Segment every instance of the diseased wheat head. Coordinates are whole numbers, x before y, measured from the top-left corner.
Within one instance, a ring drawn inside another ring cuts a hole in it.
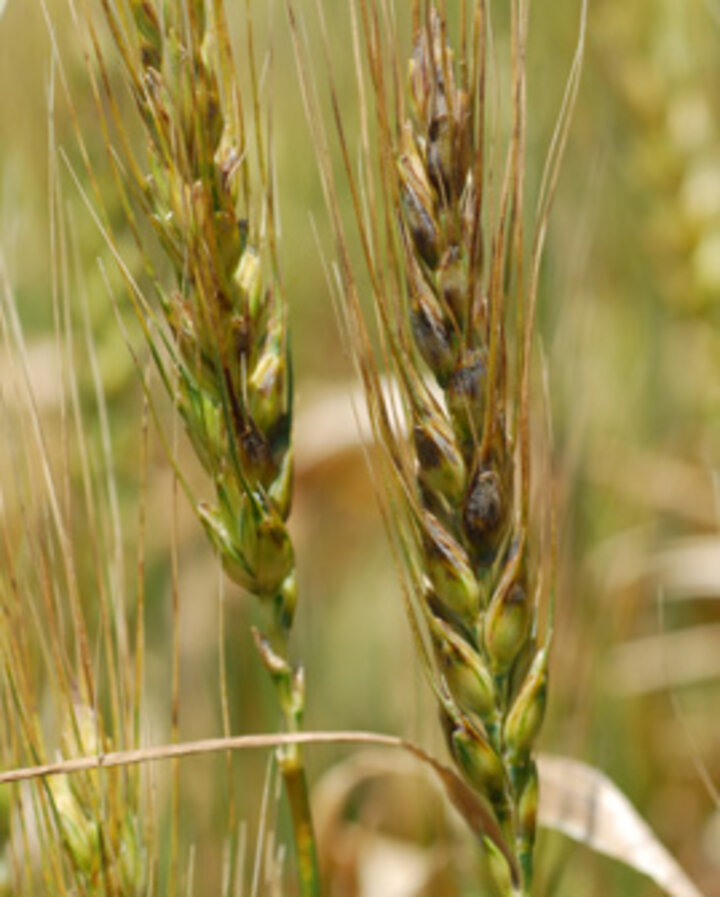
[[[552,552],[548,550],[549,488],[537,508],[530,501],[530,375],[539,264],[546,222],[577,82],[577,60],[545,167],[533,239],[525,238],[526,89],[525,58],[529,9],[522,0],[509,4],[510,47],[505,70],[498,62],[488,1],[472,0],[452,10],[443,0],[415,0],[412,5],[412,49],[409,61],[398,59],[398,18],[383,0],[357,0],[352,6],[358,78],[375,109],[361,116],[363,155],[356,167],[335,90],[330,62],[331,97],[365,263],[365,274],[373,296],[377,332],[374,336],[361,307],[361,283],[338,204],[339,191],[330,166],[321,112],[310,85],[304,95],[320,154],[323,185],[334,222],[338,249],[338,275],[349,339],[364,384],[375,435],[383,451],[376,474],[383,515],[404,578],[406,602],[416,641],[436,696],[449,746],[458,767],[485,803],[496,824],[485,827],[483,838],[492,875],[502,895],[530,893],[539,783],[532,750],[544,716],[550,636],[548,585]],[[388,397],[380,372],[391,373],[400,398]],[[331,41],[325,31],[326,52],[331,59]],[[297,47],[302,69],[302,42],[298,33]]]
[[[509,159],[510,191],[500,198],[500,217],[488,226],[482,123],[486,113],[481,74],[469,81],[467,59],[459,70],[447,41],[445,20],[432,4],[416,20],[409,83],[412,114],[402,125],[401,142],[395,146],[397,199],[411,341],[402,343],[413,444],[401,470],[411,499],[413,529],[419,551],[419,606],[432,643],[444,724],[453,757],[470,782],[487,797],[504,832],[509,850],[519,862],[524,888],[529,888],[537,799],[537,772],[530,752],[543,716],[548,651],[537,643],[538,573],[528,531],[527,476],[520,450],[520,429],[528,424],[519,389],[521,377],[509,375],[506,304],[518,284],[521,247],[515,244],[519,197],[521,121],[513,122],[519,136]],[[482,228],[489,227],[487,253]]]

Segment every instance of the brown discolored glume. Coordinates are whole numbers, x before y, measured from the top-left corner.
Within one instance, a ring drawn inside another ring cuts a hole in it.
[[[499,263],[497,246],[503,242],[505,223],[486,220],[483,203],[487,185],[477,181],[484,169],[482,93],[466,81],[446,40],[447,22],[431,1],[418,19],[409,75],[410,115],[398,125],[399,145],[395,147],[396,211],[405,268],[407,337],[414,351],[403,355],[412,438],[416,528],[422,572],[420,603],[432,646],[442,720],[451,754],[468,783],[488,801],[517,858],[518,868],[530,870],[537,809],[529,756],[543,716],[545,678],[535,669],[545,648],[538,647],[535,562],[529,550],[523,479],[515,423],[522,398],[508,366],[508,336],[521,337],[508,329],[506,286],[497,272],[513,263],[510,255]],[[415,398],[427,390],[420,384],[438,398],[430,403]],[[485,270],[485,257],[495,265]]]
[[[462,509],[464,533],[479,563],[485,565],[491,564],[507,527],[509,517],[509,492],[507,485],[503,483],[497,470],[492,467],[479,467],[475,472],[465,495]]]

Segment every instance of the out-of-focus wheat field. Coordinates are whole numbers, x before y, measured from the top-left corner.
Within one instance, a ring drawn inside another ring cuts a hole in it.
[[[557,515],[557,614],[549,709],[540,749],[590,762],[613,779],[706,897],[720,888],[720,170],[720,4],[712,0],[594,0],[589,12],[585,69],[549,231],[539,299],[541,339],[535,396],[550,405],[554,502]],[[278,730],[277,706],[249,634],[261,612],[250,599],[220,577],[219,565],[174,479],[152,415],[147,430],[147,466],[143,465],[145,345],[106,242],[93,221],[72,174],[91,193],[79,151],[74,114],[129,267],[137,264],[122,215],[86,71],[86,43],[62,0],[7,0],[0,18],[0,250],[24,328],[29,370],[51,457],[68,473],[62,489],[82,491],[80,454],[67,433],[68,407],[53,297],[53,254],[67,258],[62,272],[74,298],[69,327],[82,345],[86,316],[106,397],[120,519],[127,606],[137,602],[139,507],[145,510],[146,663],[145,702],[148,741],[160,744],[170,739],[172,604],[175,586],[180,606],[180,737],[187,740],[221,734],[219,607],[223,602],[231,731],[237,734]],[[308,730],[355,729],[402,734],[446,756],[434,705],[419,666],[349,399],[363,403],[343,342],[322,264],[333,250],[310,134],[305,121],[283,4],[256,0],[257,45],[266,64],[281,223],[280,261],[290,303],[296,392],[296,495],[292,519],[301,589],[292,651],[306,665]],[[320,846],[333,861],[341,897],[378,895],[446,897],[474,893],[437,847],[431,800],[388,783],[386,794],[369,794],[365,811],[351,805],[345,826],[329,825]],[[530,21],[528,191],[535,195],[575,47],[580,12],[578,0],[534,2]],[[219,893],[229,797],[224,756],[184,760],[180,768],[180,846],[184,864],[194,854],[196,894]],[[540,835],[537,895],[660,895],[646,877],[556,834]],[[13,528],[27,509],[17,496],[42,490],[42,470],[22,462],[30,432],[13,428],[18,401],[5,340],[0,351],[0,412],[5,416],[0,453],[0,512]],[[340,105],[351,135],[358,116],[347,7],[336,1],[326,6]],[[252,862],[268,756],[254,752],[232,760],[237,813],[247,820],[248,869]],[[107,470],[90,355],[80,351],[75,371],[85,433],[100,481]],[[92,615],[97,576],[90,552],[93,524],[80,502],[74,531],[81,593]],[[158,384],[149,385],[161,422],[198,493],[208,488]],[[375,845],[370,830],[383,831],[385,851],[371,854],[387,876],[406,868],[406,890],[370,890],[371,872],[356,873]],[[67,227],[65,246],[53,246],[50,150],[51,121]],[[317,782],[352,749],[317,746],[306,751],[311,780]],[[158,766],[158,803],[168,792],[168,771]],[[316,75],[321,88],[327,75],[319,52]],[[277,838],[287,840],[287,823],[281,810]],[[496,31],[501,42],[505,23],[498,8]],[[0,733],[5,758],[13,737]],[[0,817],[0,853],[8,822]],[[33,563],[29,549],[16,563]]]

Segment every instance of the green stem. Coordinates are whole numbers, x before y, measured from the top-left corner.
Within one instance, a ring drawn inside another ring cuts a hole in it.
[[[520,866],[523,883],[521,895],[529,894],[533,875],[533,855],[532,846],[521,846],[519,850],[520,858]]]
[[[280,757],[280,767],[289,801],[292,819],[299,876],[301,897],[320,897],[321,892],[318,859],[310,805],[307,781],[299,750],[295,746]]]
[[[306,775],[299,745],[290,745],[277,750],[278,761],[290,807],[300,886],[300,897],[320,897],[321,891],[319,865]],[[258,641],[258,647],[275,685],[287,733],[297,733],[301,727],[304,704],[302,678],[293,674],[287,660],[289,649],[290,622],[283,613],[277,613],[283,604],[278,604],[270,638],[274,648],[268,650]]]

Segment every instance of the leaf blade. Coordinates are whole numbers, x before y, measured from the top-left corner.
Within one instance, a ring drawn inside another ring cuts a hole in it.
[[[600,853],[618,860],[650,878],[672,897],[704,897],[698,888],[693,884],[622,791],[603,773],[594,767],[577,760],[556,756],[543,755],[538,758],[541,787],[539,821],[542,826],[558,831]]]

